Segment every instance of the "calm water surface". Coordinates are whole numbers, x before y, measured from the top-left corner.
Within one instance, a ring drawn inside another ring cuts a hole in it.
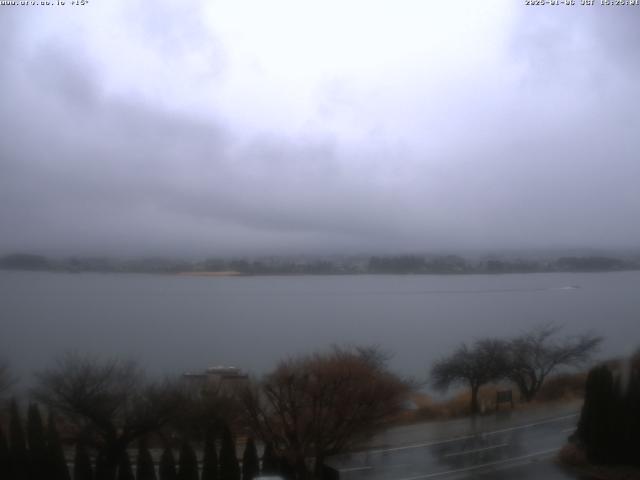
[[[564,323],[567,334],[593,330],[607,337],[600,356],[627,353],[640,346],[640,272],[586,274],[580,273],[442,276],[317,276],[213,278],[132,274],[67,274],[0,271],[0,355],[10,359],[13,369],[27,380],[32,371],[46,367],[56,354],[70,349],[137,358],[152,373],[174,373],[219,364],[237,365],[256,373],[265,372],[284,356],[341,343],[378,344],[395,353],[391,366],[400,372],[424,378],[431,362],[463,341],[486,335],[513,335],[539,322],[554,321]]]

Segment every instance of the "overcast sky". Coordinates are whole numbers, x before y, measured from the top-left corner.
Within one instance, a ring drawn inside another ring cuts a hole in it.
[[[593,247],[630,247],[640,245],[640,130],[638,93],[640,70],[640,7],[527,6],[512,0],[447,2],[351,0],[347,1],[244,1],[90,0],[86,6],[0,6],[0,252],[31,251],[49,254],[224,255],[301,252],[389,252],[500,248]]]

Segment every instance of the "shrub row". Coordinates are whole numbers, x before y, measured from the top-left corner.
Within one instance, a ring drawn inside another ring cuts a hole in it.
[[[154,462],[145,438],[138,442],[135,464],[125,449],[115,470],[106,466],[105,453],[82,442],[76,444],[72,462],[67,462],[54,417],[51,413],[45,427],[38,407],[34,404],[29,406],[25,430],[16,401],[11,402],[8,438],[0,426],[0,480],[94,480],[251,480],[259,474],[289,476],[286,462],[277,458],[270,445],[266,445],[260,461],[254,439],[247,439],[241,463],[237,458],[235,442],[230,430],[226,425],[222,430],[219,450],[216,445],[216,436],[212,430],[206,436],[202,449],[202,457],[200,462],[192,445],[188,440],[182,441],[177,460],[171,447],[164,448],[158,462]],[[90,454],[95,450],[95,456]]]
[[[640,355],[636,355],[632,361],[615,366],[602,365],[594,368],[589,372],[585,387],[585,399],[575,438],[576,443],[584,449],[590,462],[595,464],[612,465],[617,464],[640,465]]]

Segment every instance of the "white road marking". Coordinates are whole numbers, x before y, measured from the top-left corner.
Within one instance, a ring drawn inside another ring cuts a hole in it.
[[[351,472],[367,470],[370,470],[374,467],[370,466],[365,466],[361,467],[354,467],[350,468],[342,469],[339,470],[340,473],[347,472]]]
[[[340,473],[345,472],[364,471],[373,469],[373,466],[363,466],[361,467],[355,467],[344,469],[339,470]],[[400,463],[402,464],[384,465],[375,468],[379,470],[404,467],[413,465],[410,463]]]
[[[400,451],[421,448],[464,440],[476,438],[481,435],[485,436],[517,430],[565,420],[580,415],[576,413],[542,421],[519,426],[513,427],[487,432],[479,432],[476,434],[457,437],[445,440],[429,442],[404,446],[385,449],[370,450],[360,453],[363,454],[375,454]]]
[[[517,457],[514,457],[497,461],[480,464],[464,468],[433,473],[430,474],[403,478],[396,480],[420,480],[466,472],[486,467],[503,464],[511,462],[515,462],[556,452],[558,449],[550,449],[529,454]]]
[[[508,446],[508,443],[505,443],[501,444],[470,450],[463,451],[444,455],[444,457],[450,457],[457,456],[479,452],[503,447]]]

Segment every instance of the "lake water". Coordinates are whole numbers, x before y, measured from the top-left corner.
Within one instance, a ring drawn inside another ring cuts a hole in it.
[[[131,274],[70,274],[0,271],[0,355],[9,359],[13,369],[27,381],[32,371],[47,367],[56,355],[68,349],[137,358],[150,373],[177,373],[219,364],[239,366],[257,374],[270,370],[280,358],[340,343],[378,344],[394,353],[391,366],[401,373],[424,378],[433,360],[451,351],[458,343],[489,335],[513,335],[541,322],[556,321],[564,324],[567,335],[593,329],[606,337],[600,357],[629,353],[640,346],[640,272],[531,274],[446,276],[309,276],[217,278]]]

